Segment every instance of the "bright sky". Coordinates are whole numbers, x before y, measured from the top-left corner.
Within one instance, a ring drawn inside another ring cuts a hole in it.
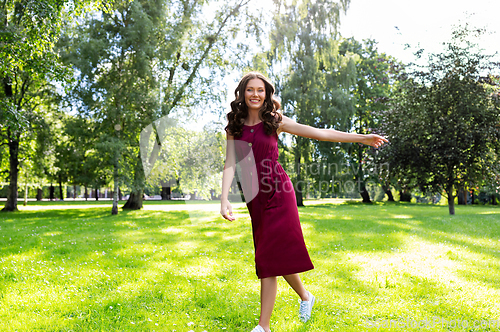
[[[492,34],[484,37],[478,42],[490,55],[500,50],[500,2],[496,0],[361,0],[352,0],[346,15],[342,15],[340,31],[343,37],[353,37],[358,40],[372,38],[379,42],[378,46],[380,51],[391,55],[404,62],[412,62],[414,58],[411,50],[403,50],[406,43],[410,44],[413,51],[422,48],[435,52],[442,50],[442,42],[450,41],[452,26],[468,21],[471,26],[479,28],[485,28]]]

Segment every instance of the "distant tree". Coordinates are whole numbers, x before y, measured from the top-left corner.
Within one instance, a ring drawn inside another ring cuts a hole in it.
[[[102,179],[107,156],[96,149],[98,135],[95,135],[95,131],[98,126],[90,119],[82,117],[78,115],[72,115],[64,114],[62,122],[62,135],[64,139],[60,143],[57,165],[66,173],[68,181],[75,186],[78,185],[84,187],[83,197],[88,198],[88,189],[102,184],[102,181],[94,181],[97,179]]]
[[[160,138],[162,149],[157,161],[152,165],[145,166],[147,177],[147,183],[156,187],[162,183],[178,183],[180,191],[187,195],[197,191],[197,195],[205,199],[211,198],[213,194],[219,194],[224,161],[225,137],[219,132],[206,126],[202,132],[186,129],[181,126],[176,125],[166,128]],[[141,148],[148,146],[143,153],[143,160],[151,155],[154,139],[154,135],[144,135],[144,139],[150,139],[149,145],[141,141]],[[146,129],[152,131],[150,127]]]
[[[402,69],[402,65],[394,58],[378,51],[375,39],[361,42],[349,37],[341,43],[339,52],[343,55],[349,52],[358,55],[359,59],[356,63],[356,79],[351,91],[355,105],[355,111],[352,117],[352,125],[358,134],[366,134],[376,131],[379,124],[381,112],[387,108],[387,103],[398,72]],[[366,187],[366,181],[373,181],[380,182],[390,201],[394,200],[390,188],[389,179],[384,178],[384,168],[380,169],[373,161],[373,149],[361,144],[350,144],[345,147],[347,151],[347,160],[349,167],[364,203],[371,203],[369,192]]]
[[[72,85],[68,97],[70,104],[78,106],[80,121],[91,123],[92,143],[79,157],[85,159],[85,164],[91,161],[96,163],[92,166],[96,169],[90,183],[96,190],[109,180],[106,174],[111,170],[114,186],[112,214],[118,214],[118,190],[121,172],[120,166],[127,147],[133,144],[142,125],[151,118],[150,113],[158,108],[157,90],[158,86],[152,70],[157,45],[163,41],[160,29],[166,11],[164,2],[142,1],[116,1],[111,5],[111,10],[90,14],[84,22],[73,30],[69,26],[60,42],[64,61],[76,70],[76,80]]]
[[[407,183],[416,186],[423,192],[446,193],[450,214],[455,214],[454,200],[457,191],[461,188],[474,186],[484,180],[498,164],[498,158],[500,151],[500,101],[498,97],[498,88],[490,74],[499,68],[499,64],[492,61],[492,57],[485,55],[470,41],[484,30],[471,30],[467,26],[455,29],[452,39],[443,53],[430,55],[426,65],[407,73],[406,79],[402,80],[391,106],[385,113],[381,126],[391,143],[382,150],[383,160],[389,162],[391,170],[395,176],[406,178]]]
[[[267,64],[270,74],[276,82],[277,92],[282,98],[283,113],[301,123],[321,128],[334,128],[347,131],[349,119],[354,109],[348,93],[354,81],[356,56],[352,54],[339,55],[339,42],[335,39],[340,13],[348,8],[349,1],[338,1],[325,0],[315,1],[306,0],[292,3],[278,2],[270,35],[271,49],[265,56],[259,55],[256,61]],[[333,145],[328,142],[314,142],[299,136],[293,136],[293,151],[296,175],[295,179],[297,202],[299,206],[303,205],[303,191],[308,190],[303,185],[307,176],[314,178],[315,174],[306,174],[304,168],[297,165],[310,163],[314,159],[314,163],[334,163],[339,161],[339,157],[333,151]],[[321,179],[322,173],[319,173],[317,180]]]

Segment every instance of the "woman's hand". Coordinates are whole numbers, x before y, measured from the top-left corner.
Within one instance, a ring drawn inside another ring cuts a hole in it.
[[[372,146],[376,148],[380,147],[380,146],[389,141],[387,139],[379,135],[375,134],[367,134],[369,135],[364,135],[364,137],[361,143]]]
[[[220,212],[222,216],[223,217],[228,220],[231,221],[235,220],[235,218],[233,215],[232,211],[232,207],[228,199],[221,199],[221,208]]]

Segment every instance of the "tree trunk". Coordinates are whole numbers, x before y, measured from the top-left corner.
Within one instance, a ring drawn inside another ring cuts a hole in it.
[[[372,203],[371,199],[370,198],[369,192],[368,192],[364,183],[364,182],[359,179],[358,180],[359,182],[357,183],[360,183],[360,192],[359,192],[363,200],[361,201],[364,203]]]
[[[395,202],[394,197],[390,188],[391,187],[387,187],[384,192],[385,192],[385,193],[388,197],[388,201],[391,202]]]
[[[404,190],[401,190],[400,193],[400,202],[411,202],[411,195],[408,191]]]
[[[121,201],[122,199],[122,193],[120,188],[118,188],[118,200]]]
[[[367,190],[366,189],[365,187],[360,193],[361,196],[363,200],[361,201],[364,203],[372,203],[371,198],[370,200],[370,196]]]
[[[99,190],[97,187],[95,190],[95,200],[98,201],[99,199]]]
[[[118,213],[118,193],[115,191],[113,194],[113,202],[112,211],[112,215],[117,215]]]
[[[28,183],[26,179],[25,188],[24,202],[23,205],[26,206],[27,206],[28,194]]]
[[[11,133],[10,126],[7,129],[7,139],[8,137],[10,171],[9,172],[9,184],[7,194],[7,199],[6,203],[4,207],[1,211],[11,212],[14,211],[18,211],[17,205],[18,195],[18,184],[19,162],[18,153],[19,155],[19,148],[20,134]],[[8,99],[13,98],[12,79],[8,75],[3,78],[4,97]]]
[[[125,204],[122,208],[122,209],[126,209],[137,210],[142,208],[143,202],[143,195],[142,191],[140,192],[131,192],[129,198]]]
[[[297,177],[298,181],[297,180],[296,193],[296,198],[297,206],[304,206],[303,201],[302,188],[302,184],[300,178],[301,177]]]
[[[171,200],[171,187],[162,187],[162,191],[161,196],[162,196],[162,200]]]
[[[301,152],[300,150],[301,146],[300,142],[301,138],[297,136],[297,146],[295,149],[295,165],[297,165],[297,180],[295,188],[295,193],[297,206],[304,206],[303,201],[303,196],[302,192],[303,188],[302,186],[300,160],[301,162]]]
[[[75,201],[76,198],[76,186],[74,183],[73,188],[73,197]]]
[[[136,210],[141,209],[143,204],[144,184],[144,171],[142,165],[141,157],[140,152],[138,153],[134,172],[134,181],[131,192],[129,198],[125,204],[121,209],[129,209]]]
[[[448,186],[447,193],[448,198],[449,214],[451,215],[455,215],[455,206],[453,192],[453,186]]]
[[[53,185],[51,184],[49,188],[49,200],[52,201],[54,200],[54,193],[55,189]]]
[[[85,189],[84,194],[86,202],[88,199],[88,189],[86,185],[84,188]]]
[[[382,189],[384,192],[388,197],[388,201],[391,202],[395,202],[394,197],[392,193],[390,185],[386,184],[387,185],[382,185]]]
[[[10,156],[9,157],[10,162],[9,183],[7,194],[7,200],[5,205],[2,211],[18,211],[17,205],[18,195],[18,185],[19,161],[18,157],[19,151],[19,140],[13,140],[8,143]]]
[[[37,188],[37,194],[36,199],[37,201],[41,201],[43,197],[43,190],[41,188]]]
[[[117,215],[118,213],[118,187],[119,183],[118,174],[118,168],[117,163],[115,163],[114,168],[114,183],[113,198],[112,215]]]
[[[466,205],[467,199],[466,192],[464,188],[462,186],[459,190],[458,195],[458,204],[461,205]]]
[[[62,182],[60,174],[59,176],[59,188],[60,192],[59,195],[60,201],[63,201],[64,199],[63,193]]]
[[[356,175],[356,179],[359,186],[359,192],[362,198],[362,202],[365,203],[372,203],[372,202],[370,198],[369,192],[367,191],[365,183],[363,179],[363,174],[362,163],[361,163],[363,155],[363,151],[361,145],[358,145],[358,171]]]

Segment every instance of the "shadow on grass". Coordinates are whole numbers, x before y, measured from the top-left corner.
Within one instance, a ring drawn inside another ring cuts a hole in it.
[[[494,289],[500,289],[500,228],[499,207],[458,206],[455,217],[449,215],[447,206],[439,206],[398,203],[379,203],[371,205],[365,205],[361,203],[345,203],[340,205],[328,204],[300,209],[303,224],[313,229],[314,236],[308,241],[314,243],[319,242],[321,250],[311,250],[313,256],[321,258],[326,262],[329,256],[333,261],[346,261],[342,254],[351,255],[360,254],[369,257],[370,253],[382,254],[389,258],[392,253],[407,251],[407,244],[415,240],[448,248],[443,259],[455,263],[453,273],[463,280]],[[361,267],[358,263],[343,267],[332,264],[331,270],[326,272],[333,280],[333,284],[346,291],[346,285],[351,285],[350,290],[355,289],[358,294],[378,294],[377,289],[364,282],[360,282],[352,272],[359,271]],[[401,278],[411,285],[395,285],[396,288],[401,288],[417,297],[409,300],[418,303],[420,297],[444,298],[450,289],[429,279],[411,275],[406,275]],[[464,302],[443,299],[426,304],[425,310],[430,315],[444,315],[457,312],[467,312],[474,318],[483,319],[475,314],[476,309]],[[344,296],[349,296],[348,290]]]
[[[214,221],[205,227],[200,223],[193,223],[188,212],[182,211],[161,212],[157,211],[124,211],[116,216],[110,215],[107,208],[91,208],[89,209],[76,209],[41,211],[26,211],[18,213],[0,215],[3,237],[9,238],[0,249],[0,256],[4,256],[10,253],[22,254],[36,248],[41,249],[46,257],[59,252],[52,247],[41,248],[41,240],[47,240],[56,244],[76,243],[75,247],[67,252],[75,252],[80,256],[93,251],[100,246],[105,249],[109,249],[109,243],[103,244],[103,240],[117,241],[113,249],[121,247],[120,242],[144,243],[148,245],[166,245],[174,247],[178,243],[188,240],[197,241],[204,245],[212,243],[209,249],[214,249],[218,244],[231,241],[231,234],[227,234],[228,225],[222,222],[215,222],[219,216],[211,212],[203,213]]]
[[[222,291],[230,280],[236,280],[243,276],[247,279],[254,275],[253,260],[253,247],[249,221],[244,218],[239,222],[229,223],[221,221],[217,212],[196,213],[204,222],[192,219],[188,212],[180,211],[163,212],[153,211],[124,211],[115,216],[110,216],[108,207],[102,208],[32,211],[0,216],[0,238],[6,239],[0,249],[0,261],[4,267],[0,275],[0,299],[16,289],[22,294],[23,283],[30,282],[39,283],[43,290],[46,282],[51,287],[57,287],[61,282],[64,288],[71,287],[72,282],[53,271],[63,267],[66,273],[70,273],[80,294],[87,295],[80,301],[70,301],[60,308],[53,309],[60,312],[62,319],[76,319],[66,322],[78,330],[100,329],[109,330],[152,330],[161,322],[170,324],[176,321],[180,324],[185,324],[184,310],[198,308],[198,312],[209,311],[210,320],[200,314],[199,319],[209,325],[223,326],[239,326],[241,317],[245,316],[245,322],[254,319],[253,314],[243,314],[232,307],[250,306],[258,302],[253,290],[243,286],[240,292],[248,298],[244,303],[232,299],[232,291],[226,294]],[[118,323],[116,317],[117,307],[128,312],[127,322]],[[200,286],[200,280],[209,280],[215,288],[211,292]],[[49,330],[50,321],[38,322],[40,329]],[[41,310],[34,306],[23,310],[34,315]],[[163,313],[163,317],[151,317],[151,311],[146,308],[153,309],[155,313]],[[177,305],[176,310],[166,313],[174,301]],[[40,273],[40,261],[49,274]],[[97,305],[92,298],[104,298]],[[128,320],[135,320],[133,329]],[[112,304],[122,302],[120,306]]]

